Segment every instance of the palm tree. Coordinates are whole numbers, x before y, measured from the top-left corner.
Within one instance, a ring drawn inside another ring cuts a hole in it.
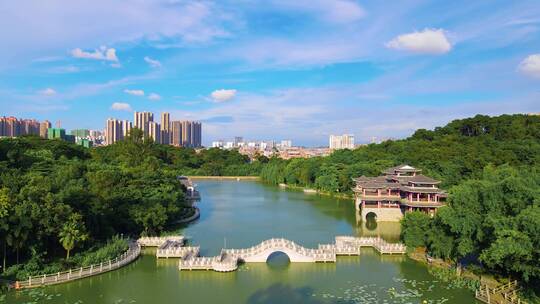
[[[86,240],[88,237],[84,224],[82,221],[82,216],[77,213],[73,213],[69,218],[67,222],[63,225],[62,229],[59,233],[59,239],[61,244],[66,251],[66,260],[68,260],[70,255],[70,251],[74,248],[76,243],[82,241]]]

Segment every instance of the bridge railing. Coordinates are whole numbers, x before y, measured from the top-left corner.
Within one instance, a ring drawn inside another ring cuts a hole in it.
[[[27,280],[21,281],[16,281],[14,287],[17,289],[37,287],[62,283],[100,274],[119,268],[137,259],[140,254],[141,248],[139,244],[135,243],[131,243],[128,250],[122,254],[122,255],[108,261],[84,267],[69,269],[69,270],[52,274],[47,274],[36,276],[30,276]]]
[[[137,240],[137,244],[138,243],[142,246],[154,247],[158,247],[168,241],[181,242],[182,244],[184,240],[184,236],[165,236],[159,237],[155,236],[157,237],[142,237]]]

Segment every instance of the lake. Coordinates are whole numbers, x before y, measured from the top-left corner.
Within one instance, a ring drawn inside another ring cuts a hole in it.
[[[441,283],[429,273],[427,267],[404,256],[381,256],[370,248],[365,248],[359,257],[338,257],[337,263],[289,263],[286,254],[273,254],[266,263],[249,263],[241,266],[237,272],[221,273],[206,271],[178,271],[176,259],[157,260],[152,249],[145,250],[139,259],[125,268],[98,276],[60,285],[19,292],[10,292],[5,299],[6,303],[149,303],[317,303],[424,303],[476,303],[473,292]],[[399,223],[361,223],[351,200],[333,198],[278,188],[254,181],[230,181],[196,180],[202,198],[198,205],[201,211],[200,219],[184,227],[178,228],[178,232],[188,237],[190,245],[199,245],[203,256],[217,255],[222,248],[242,248],[252,246],[272,237],[283,237],[294,241],[303,246],[313,248],[320,244],[333,243],[335,235],[380,236],[393,243],[399,240]]]

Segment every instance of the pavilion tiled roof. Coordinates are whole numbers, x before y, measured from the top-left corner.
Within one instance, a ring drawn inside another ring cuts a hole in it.
[[[400,189],[404,191],[415,193],[423,193],[440,194],[444,194],[446,193],[442,190],[437,188],[427,187],[415,187],[405,186],[401,186]]]
[[[390,168],[383,171],[382,173],[390,175],[392,175],[396,174],[397,171],[402,172],[421,172],[421,169],[417,169],[407,164],[401,164],[401,165],[393,167]]]
[[[394,189],[399,188],[399,184],[391,181],[385,176],[369,177],[361,176],[361,177],[354,179],[357,184],[357,186],[364,188],[373,189],[382,188],[380,189],[389,188]]]
[[[420,174],[419,174],[410,178],[409,181],[413,183],[422,184],[437,184],[441,182],[430,177]]]

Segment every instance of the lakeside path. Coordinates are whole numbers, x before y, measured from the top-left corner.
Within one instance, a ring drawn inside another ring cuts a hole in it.
[[[132,262],[138,258],[141,252],[141,246],[136,242],[130,242],[129,245],[128,250],[114,259],[84,267],[70,269],[66,271],[35,276],[30,276],[27,280],[21,281],[16,281],[13,286],[16,289],[32,288],[58,284],[98,275],[107,272],[115,270],[124,266]]]
[[[200,210],[198,207],[194,206],[195,211],[194,214],[187,218],[184,218],[179,220],[174,223],[176,224],[184,224],[189,223],[193,221],[194,221],[200,217]]]

